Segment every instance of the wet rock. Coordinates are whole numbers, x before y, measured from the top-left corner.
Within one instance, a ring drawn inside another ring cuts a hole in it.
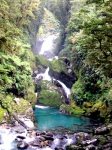
[[[109,124],[108,124],[107,128],[109,129],[107,130],[112,130],[112,123],[111,123]]]
[[[87,133],[81,132],[80,132],[76,134],[75,137],[77,141],[80,140],[81,141],[90,140],[92,137],[93,136]]]
[[[55,148],[55,150],[65,150],[62,148]]]
[[[62,139],[67,139],[67,138],[66,134],[65,136],[62,136],[58,139],[64,140]]]
[[[104,145],[106,143],[107,139],[107,137],[99,135],[95,135],[94,138],[98,139],[98,143],[101,145]]]
[[[92,145],[88,145],[86,148],[86,150],[95,150],[95,146],[91,144]]]
[[[20,134],[25,133],[25,130],[23,129],[19,129],[15,131]]]
[[[40,132],[40,135],[46,135],[46,132]],[[38,133],[39,133],[39,132],[38,131]]]
[[[25,142],[20,142],[17,144],[17,148],[20,149],[26,149],[29,145]]]
[[[84,148],[83,148],[80,146],[79,146],[72,144],[73,145],[66,146],[66,150],[84,150]]]
[[[0,134],[0,144],[2,144],[2,138]]]
[[[94,130],[94,134],[98,134],[103,135],[104,134],[108,134],[109,132],[108,128],[105,126],[103,127],[99,127]]]
[[[24,139],[27,137],[20,135],[19,135],[15,138]]]
[[[40,137],[39,138],[40,141],[45,141],[46,139],[42,136]]]
[[[40,132],[36,132],[36,136],[40,136]]]
[[[97,139],[94,139],[90,140],[82,141],[82,144],[85,145],[92,145],[90,144],[94,145],[97,145],[98,144],[98,140]]]
[[[38,140],[36,140],[32,142],[31,145],[35,147],[40,147],[40,141]]]
[[[45,135],[41,136],[46,139],[44,140],[48,140],[53,141],[55,139],[53,137]]]
[[[110,143],[109,143],[105,145],[104,144],[104,149],[112,150],[112,142]]]
[[[53,134],[51,133],[47,133],[46,136],[53,137]]]

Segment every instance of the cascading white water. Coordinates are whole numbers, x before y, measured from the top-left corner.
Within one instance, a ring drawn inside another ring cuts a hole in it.
[[[8,150],[9,148],[9,150],[13,148],[12,144],[13,140],[14,142],[15,136],[14,134],[10,132],[10,129],[0,129],[1,137],[0,149],[3,150]]]
[[[51,81],[51,78],[48,73],[49,71],[49,67],[48,67],[45,72],[45,73],[38,74],[36,77],[37,79],[42,77],[43,80],[46,80]]]
[[[57,80],[62,86],[67,96],[68,99],[71,93],[70,89],[66,87],[67,86],[63,83],[61,81]]]
[[[53,49],[53,46],[54,42],[53,44],[54,39],[58,36],[54,35],[51,35],[47,37],[44,42],[42,46],[41,50],[39,54],[42,55],[43,55],[45,51],[49,51]],[[45,80],[51,81],[51,77],[49,75],[49,67],[48,67],[45,72],[45,73],[38,74],[36,77],[38,80],[40,78],[41,80],[41,77],[44,81]],[[58,80],[57,80],[62,86],[66,94],[67,98],[69,98],[70,94],[71,93],[69,88],[67,88],[65,84]],[[51,61],[54,59],[52,58],[58,59],[58,56],[56,56],[47,60]]]
[[[53,41],[56,37],[56,35],[51,35],[47,37],[42,45],[41,51],[38,53],[41,55],[43,55],[45,51],[49,51],[53,49],[53,43],[54,45]]]

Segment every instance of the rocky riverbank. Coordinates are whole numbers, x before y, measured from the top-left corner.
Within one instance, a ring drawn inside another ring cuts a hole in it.
[[[93,133],[77,132],[70,132],[70,131],[66,129],[62,131],[61,127],[60,130],[60,132],[55,130],[44,131],[40,131],[35,128],[27,128],[27,129],[20,125],[12,125],[2,124],[0,127],[0,149],[5,150],[16,150],[20,149],[33,150],[105,150],[111,150],[112,148],[112,124],[104,125],[100,127],[94,129]]]

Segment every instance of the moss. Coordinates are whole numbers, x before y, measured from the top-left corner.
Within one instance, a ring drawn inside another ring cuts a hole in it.
[[[40,55],[39,55],[37,56],[36,57],[36,62],[37,66],[40,65],[42,65],[44,67],[48,67],[50,63],[49,61]]]
[[[63,110],[68,113],[70,114],[77,115],[82,115],[84,112],[84,110],[79,107],[73,102],[71,102],[71,105],[67,105],[65,104],[61,105],[60,109],[63,111]]]
[[[35,68],[36,68],[36,60],[34,55],[30,49],[28,52],[28,53],[30,66],[32,70]]]
[[[103,102],[101,101],[97,101],[93,106],[91,110],[91,111],[95,111],[99,109],[103,104]]]
[[[0,123],[4,120],[4,116],[6,112],[6,109],[3,109],[0,105]]]
[[[32,88],[31,86],[29,90],[28,88],[27,94],[27,98],[25,98],[29,101],[27,102],[31,102],[29,103],[33,106],[31,107],[34,107],[36,103],[36,94],[34,92],[34,87],[32,85]]]
[[[110,111],[108,107],[107,108],[106,104],[103,104],[99,109],[100,113],[100,117],[108,119],[107,117],[110,113]]]
[[[66,65],[62,60],[53,59],[53,61],[51,61],[50,65],[50,69],[55,72],[59,73],[63,72],[66,73],[67,72]]]
[[[13,95],[8,95],[3,98],[5,99],[2,99],[2,106],[10,112],[12,111],[12,106],[11,108],[12,104],[14,98]]]
[[[40,85],[41,87],[40,88],[40,92],[38,93],[37,102],[41,103],[45,105],[54,106],[59,107],[62,103],[61,94],[59,90],[55,85],[48,81],[41,81]]]
[[[42,90],[40,94],[39,95],[38,102],[44,104],[45,105],[58,107],[62,104],[62,100],[60,94],[58,92],[54,92],[47,90]]]
[[[88,108],[92,108],[93,104],[92,102],[84,102],[83,105],[83,107]]]
[[[23,115],[24,115],[26,110],[28,109],[30,105],[29,105],[28,101],[24,100],[26,99],[20,98],[18,104],[16,104],[14,100],[11,104],[12,111],[18,114]]]

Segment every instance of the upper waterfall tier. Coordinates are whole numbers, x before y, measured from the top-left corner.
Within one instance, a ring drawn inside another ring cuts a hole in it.
[[[54,35],[50,35],[45,38],[40,51],[39,54],[48,59],[53,59],[55,56],[54,51],[53,53],[54,45],[54,41],[57,37],[57,36],[55,33]]]

